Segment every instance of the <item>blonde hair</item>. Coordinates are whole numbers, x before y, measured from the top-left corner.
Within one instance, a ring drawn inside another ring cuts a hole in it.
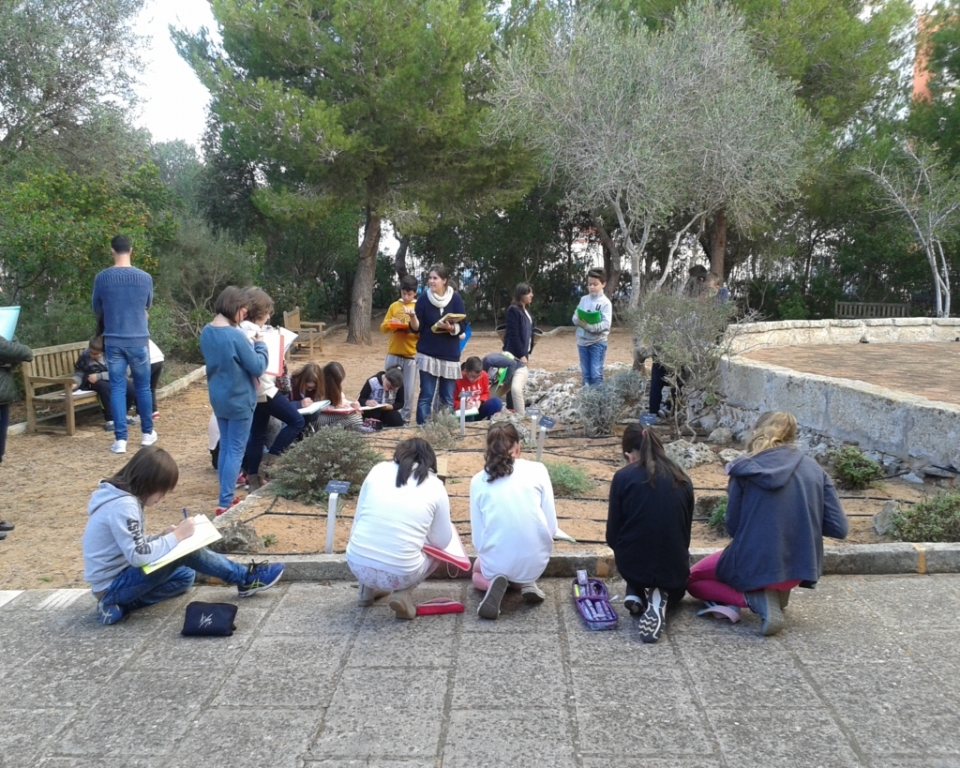
[[[766,412],[760,416],[755,425],[747,446],[750,455],[755,455],[762,451],[791,444],[795,441],[797,434],[797,422],[794,416],[788,412]]]

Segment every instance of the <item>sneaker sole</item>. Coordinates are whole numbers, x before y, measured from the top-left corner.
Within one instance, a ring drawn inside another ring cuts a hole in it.
[[[662,594],[659,590],[653,590],[647,607],[640,619],[638,630],[643,643],[656,643],[661,638],[665,623],[665,613],[666,601]]]
[[[282,577],[284,570],[281,570],[273,580],[269,583],[264,583],[258,586],[252,587],[242,592],[238,592],[238,597],[247,597],[270,588],[274,586]]]
[[[393,610],[397,619],[412,620],[416,618],[416,607],[409,595],[395,597],[389,601],[389,608]]]
[[[479,604],[477,613],[482,618],[490,620],[496,620],[500,614],[500,604],[508,586],[508,579],[504,576],[496,576],[493,580],[483,599]]]
[[[772,636],[781,632],[785,625],[785,621],[780,602],[780,594],[778,591],[768,590],[764,592],[767,605],[767,616],[763,621],[761,627],[761,632],[762,636]]]

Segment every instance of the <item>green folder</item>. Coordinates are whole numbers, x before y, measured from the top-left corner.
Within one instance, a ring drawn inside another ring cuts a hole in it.
[[[602,319],[602,315],[601,311],[587,311],[578,307],[577,312],[578,318],[589,325],[594,325],[600,323]]]

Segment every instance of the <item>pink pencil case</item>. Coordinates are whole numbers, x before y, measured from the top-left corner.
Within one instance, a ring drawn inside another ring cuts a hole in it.
[[[416,607],[416,614],[420,616],[459,613],[463,613],[465,609],[463,604],[457,601],[447,598],[440,597],[420,604]]]

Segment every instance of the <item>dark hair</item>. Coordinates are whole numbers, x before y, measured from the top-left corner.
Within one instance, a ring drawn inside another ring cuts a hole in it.
[[[295,398],[304,392],[304,385],[309,382],[316,383],[316,390],[311,399],[318,400],[325,399],[325,394],[324,377],[323,372],[318,363],[310,362],[304,365],[291,376],[291,391]]]
[[[483,371],[482,360],[476,356],[472,356],[465,360],[461,367],[462,371],[473,373],[479,373]]]
[[[516,284],[513,304],[520,306],[524,297],[532,292],[532,288],[528,283],[523,282]]]
[[[411,438],[398,443],[392,460],[398,464],[396,487],[400,488],[406,484],[411,474],[415,477],[419,486],[428,476],[429,472],[437,473],[437,462],[435,453],[430,444],[424,438]]]
[[[427,273],[428,277],[431,272],[436,272],[439,277],[445,281],[449,281],[449,273],[447,269],[444,265],[440,264],[433,264],[428,268]]]
[[[663,475],[671,477],[674,487],[691,482],[689,478],[680,466],[671,460],[666,454],[663,444],[655,432],[638,424],[631,424],[626,427],[621,444],[623,453],[635,453],[638,457],[638,467],[646,470],[648,485],[654,485],[658,475]]]
[[[118,235],[113,237],[110,244],[112,252],[119,254],[126,254],[131,253],[132,249],[131,240],[126,236],[122,235]]]
[[[415,292],[419,286],[419,284],[415,276],[407,274],[400,281],[400,291],[406,291]]]
[[[329,399],[333,407],[338,407],[341,403],[343,395],[342,392],[342,384],[345,378],[345,371],[342,365],[336,361],[332,361],[323,366],[323,373],[325,393],[325,399]]]
[[[607,277],[605,271],[601,268],[591,268],[587,273],[587,279],[593,278],[604,284],[607,282]]]
[[[255,320],[265,315],[269,318],[273,314],[274,308],[274,303],[271,297],[264,291],[257,287],[249,287],[243,290],[248,302],[248,319]]]
[[[236,324],[235,318],[240,309],[249,308],[249,302],[244,292],[239,288],[235,286],[229,286],[221,292],[216,301],[214,309],[216,313],[225,317],[232,325]]]
[[[708,275],[708,271],[706,267],[700,264],[696,264],[688,269],[688,276],[693,277],[704,279]]]
[[[488,476],[487,481],[492,482],[497,479],[508,476],[512,474],[515,460],[512,454],[513,447],[521,441],[517,428],[508,422],[500,422],[492,425],[487,433],[486,448],[484,455],[485,469]]]
[[[137,497],[142,504],[154,493],[168,493],[176,487],[179,477],[178,466],[170,454],[163,449],[156,446],[141,447],[130,461],[106,482]]]
[[[104,351],[104,343],[102,335],[94,335],[90,340],[88,344],[89,348],[98,351]]]
[[[400,387],[403,383],[403,373],[401,367],[393,367],[385,370],[383,378],[390,382],[390,383],[395,389]]]

